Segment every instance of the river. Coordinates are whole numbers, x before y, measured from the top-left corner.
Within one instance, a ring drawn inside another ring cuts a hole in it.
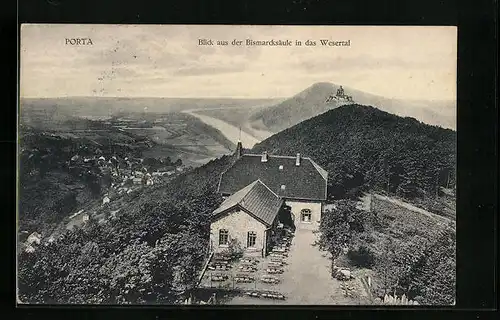
[[[203,122],[217,129],[228,139],[235,144],[237,144],[239,136],[244,148],[252,148],[256,144],[260,142],[260,140],[253,136],[241,130],[241,138],[240,135],[240,129],[224,121],[208,116],[199,114],[195,112],[197,110],[185,110],[184,113],[191,115],[197,118]],[[232,112],[229,109],[228,112]]]

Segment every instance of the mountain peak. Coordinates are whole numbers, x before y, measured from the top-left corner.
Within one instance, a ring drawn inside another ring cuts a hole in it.
[[[308,88],[315,89],[323,88],[325,89],[329,89],[333,90],[335,86],[332,83],[328,82],[317,82],[313,84]]]
[[[313,101],[317,100],[320,101],[324,101],[329,96],[335,93],[335,87],[332,83],[324,82],[318,82],[313,84],[294,96],[290,99],[312,99]]]
[[[276,105],[267,107],[253,114],[250,119],[253,123],[257,123],[268,131],[276,133],[294,125],[335,108],[345,105],[356,103],[364,105],[370,105],[387,112],[405,117],[412,117],[427,123],[450,128],[454,128],[454,107],[442,106],[444,104],[426,100],[416,101],[398,99],[386,98],[361,91],[348,87],[328,82],[316,82],[299,93],[283,101]]]

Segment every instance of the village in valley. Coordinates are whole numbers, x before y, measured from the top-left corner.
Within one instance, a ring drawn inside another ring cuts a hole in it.
[[[127,198],[133,197],[144,189],[160,183],[163,183],[181,174],[186,168],[180,159],[173,161],[169,158],[142,158],[122,150],[121,146],[117,146],[116,150],[108,145],[105,150],[102,144],[91,140],[93,143],[82,145],[78,148],[70,148],[74,154],[61,164],[71,176],[81,179],[85,177],[100,177],[106,186],[106,190],[99,198],[89,202],[84,207],[69,214],[55,230],[34,231],[30,233],[19,249],[29,252],[34,252],[39,244],[48,244],[54,242],[60,235],[62,230],[67,229],[71,230],[75,226],[84,226],[91,218],[101,224],[117,218],[116,214],[120,212],[119,208]],[[123,119],[118,120],[94,121],[101,128],[118,128],[123,133],[124,123],[129,125],[138,121]],[[33,158],[39,156],[40,151],[36,148],[29,150],[21,148],[21,155],[28,154],[27,159],[31,160]],[[67,132],[57,132],[41,134],[56,139],[65,139]],[[34,169],[28,174],[34,176],[41,173]],[[152,127],[145,121],[141,121],[142,127]],[[151,147],[152,145],[146,141],[144,146]],[[25,235],[28,231],[20,230],[21,234]],[[67,154],[72,155],[71,151],[67,149]],[[77,130],[73,131],[73,135],[78,134]]]

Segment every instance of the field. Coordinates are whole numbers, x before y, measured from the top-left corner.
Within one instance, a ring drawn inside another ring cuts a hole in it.
[[[23,101],[21,109],[21,124],[52,132],[61,137],[77,139],[86,139],[98,146],[111,144],[128,148],[138,149],[137,157],[143,157],[180,159],[185,165],[196,167],[224,154],[230,153],[236,147],[221,132],[207,125],[193,116],[179,112],[154,112],[137,107],[143,102],[154,103],[154,110],[161,110],[162,101],[166,104],[164,109],[179,110],[179,106],[174,104],[175,100],[185,107],[189,107],[189,100],[197,107],[202,101],[185,99],[178,100],[146,99],[115,99],[114,104],[112,99],[87,99],[79,98],[74,100],[68,99],[40,99]],[[230,102],[214,100],[210,102],[226,104]],[[149,140],[147,148],[140,144]],[[102,110],[96,107],[102,102]],[[109,109],[108,117],[103,109]],[[70,115],[70,110],[76,111]]]
[[[260,139],[266,138],[271,133],[257,130],[246,124],[246,120],[254,108],[259,108],[277,103],[278,99],[244,99],[222,98],[135,98],[105,97],[68,97],[64,98],[49,98],[39,99],[23,98],[20,103],[20,120],[22,124],[45,130],[57,130],[59,135],[65,135],[72,138],[85,137],[102,144],[106,139],[116,143],[131,144],[127,136],[147,138],[156,144],[144,152],[143,157],[169,157],[183,160],[184,165],[199,166],[218,156],[231,152],[235,146],[219,131],[190,115],[182,112],[191,110],[220,119],[236,126]],[[118,119],[128,119],[120,133],[117,129],[109,133],[109,126],[89,128],[90,123],[108,123]],[[145,121],[150,122],[153,126],[139,126],[138,124]]]
[[[221,155],[231,153],[235,148],[234,144],[230,141],[219,131],[205,124],[194,117],[184,113],[176,113],[160,114],[149,113],[145,114],[139,113],[127,116],[138,122],[141,121],[147,121],[152,127],[144,128],[131,125],[121,129],[138,136],[147,138],[155,143],[153,147],[143,152],[143,156],[156,158],[163,157],[168,157],[181,159],[184,164],[191,166],[198,166],[207,162]]]
[[[243,99],[221,98],[153,98],[139,97],[135,98],[113,97],[66,97],[62,98],[22,98],[20,102],[21,115],[26,116],[25,121],[32,114],[37,114],[38,120],[42,115],[54,122],[60,119],[65,119],[73,117],[84,117],[95,120],[99,119],[103,120],[112,116],[121,116],[128,113],[138,113],[142,112],[153,113],[162,113],[181,112],[187,110],[193,109],[197,110],[219,108],[229,109],[238,108],[247,108],[264,105],[270,105],[276,102],[276,100],[268,99]]]

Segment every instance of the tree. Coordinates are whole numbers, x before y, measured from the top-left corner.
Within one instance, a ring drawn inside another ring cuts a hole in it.
[[[412,270],[412,276],[407,279],[409,289],[409,296],[414,297],[420,304],[429,305],[441,304],[442,305],[449,305],[453,303],[455,299],[456,277],[456,235],[453,228],[447,226],[440,234],[436,241],[427,248],[415,264]]]
[[[157,185],[138,193],[137,197],[124,202],[120,215],[111,223],[101,225],[92,220],[83,227],[63,233],[62,238],[47,246],[41,244],[32,255],[21,251],[19,259],[19,293],[22,301],[28,302],[77,303],[104,303],[108,304],[143,303],[174,303],[179,297],[179,289],[190,290],[196,283],[208,249],[209,229],[209,215],[222,201],[221,196],[215,192],[220,175],[231,163],[229,157],[224,156],[220,159],[210,162],[202,168],[196,168],[164,185]]]
[[[343,200],[336,202],[336,208],[331,211],[326,211],[322,216],[320,228],[321,233],[320,244],[320,248],[328,250],[332,255],[332,259],[337,259],[345,248],[351,245],[355,234],[363,232],[364,228],[364,219],[363,214],[360,210],[356,208],[356,203],[348,200]]]

